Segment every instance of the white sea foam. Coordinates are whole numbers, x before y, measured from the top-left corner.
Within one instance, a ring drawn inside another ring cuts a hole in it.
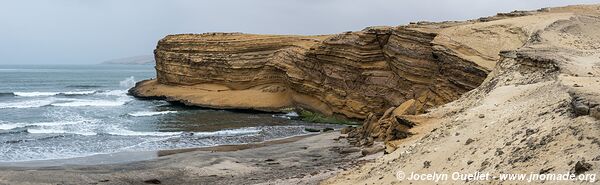
[[[37,126],[58,126],[69,125],[82,124],[88,122],[92,122],[89,120],[83,120],[79,121],[62,121],[50,122],[46,122],[32,123],[28,125]]]
[[[52,106],[67,107],[72,107],[91,106],[120,106],[125,104],[125,102],[116,101],[98,100],[80,100],[76,101],[61,103],[55,103],[51,104]]]
[[[300,115],[298,113],[294,112],[288,112],[290,113],[286,113],[285,116],[292,117],[297,117]]]
[[[134,77],[132,76],[128,78],[127,78],[124,80],[119,82],[120,86],[126,88],[130,88],[134,86],[136,82]]]
[[[248,128],[244,128],[227,130],[223,130],[212,132],[196,132],[195,131],[194,136],[234,136],[241,135],[256,134],[260,132],[262,130],[251,127]]]
[[[44,96],[52,96],[57,95],[61,92],[16,92],[12,93],[15,94],[17,96],[29,97]]]
[[[57,126],[71,125],[82,124],[87,122],[91,122],[94,120],[83,120],[79,121],[63,121],[47,122],[27,123],[0,123],[0,130],[9,130],[17,128],[32,126],[48,127]]]
[[[76,107],[89,106],[106,107],[121,106],[132,100],[129,98],[119,98],[116,100],[99,100],[79,99],[72,99],[71,98],[69,102],[56,103],[52,103],[51,106],[66,107]]]
[[[33,108],[45,106],[49,105],[55,101],[52,99],[47,99],[45,100],[31,100],[15,102],[4,102],[0,103],[0,109],[11,108]]]
[[[294,117],[295,119],[295,117],[299,117],[298,113],[294,112],[291,112],[287,113],[283,115],[280,114],[272,115],[272,117],[280,118],[291,119]]]
[[[64,95],[87,95],[96,93],[96,91],[70,91],[66,92],[14,92],[12,93],[16,96],[27,97],[49,96]]]
[[[127,90],[111,90],[109,91],[105,91],[97,93],[98,95],[113,96],[127,96]]]
[[[21,127],[19,124],[9,124],[11,123],[7,124],[3,123],[1,124],[0,125],[0,130],[9,130]]]
[[[34,129],[27,129],[27,132],[33,134],[74,134],[78,135],[91,136],[96,135],[98,134],[94,132],[76,131],[70,131],[62,129],[55,129],[38,128]]]
[[[98,91],[71,91],[67,92],[62,92],[58,94],[71,95],[88,95],[96,93]]]
[[[120,129],[120,130],[112,132],[111,132],[106,133],[112,135],[125,136],[171,136],[180,135],[184,132],[142,132]]]
[[[189,136],[201,136],[205,137],[214,136],[233,136],[253,134],[259,133],[261,130],[253,128],[240,128],[242,129],[223,130],[212,132],[198,132],[190,133]],[[142,132],[134,131],[123,129],[119,129],[116,131],[106,133],[111,135],[128,136],[170,136],[185,135],[189,135],[185,132]]]
[[[142,111],[138,112],[130,113],[128,115],[136,117],[150,116],[161,115],[166,114],[177,113],[177,111],[162,111],[158,112],[150,111]]]

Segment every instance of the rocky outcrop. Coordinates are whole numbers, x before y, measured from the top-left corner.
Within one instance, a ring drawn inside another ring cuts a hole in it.
[[[316,111],[329,115],[339,115],[344,117],[364,119],[371,113],[381,116],[389,107],[395,107],[407,101],[414,101],[414,110],[410,113],[422,113],[427,109],[455,100],[462,94],[478,86],[489,72],[489,68],[462,56],[465,52],[452,48],[469,48],[456,41],[452,46],[435,41],[439,35],[440,26],[452,27],[472,23],[452,24],[441,23],[428,25],[412,25],[396,27],[372,27],[359,31],[333,35],[311,36],[258,35],[235,33],[217,33],[170,35],[159,41],[155,51],[157,79],[140,82],[129,92],[138,97],[161,97],[191,105],[216,108],[252,109],[274,111],[292,107],[299,107]]]
[[[494,176],[507,173],[522,174],[558,174],[571,173],[579,175],[593,175],[599,173],[600,157],[600,121],[596,117],[600,99],[600,34],[600,5],[552,8],[518,17],[490,21],[472,25],[464,33],[484,27],[509,29],[520,26],[527,37],[521,47],[501,52],[493,70],[480,86],[464,94],[457,100],[434,109],[426,114],[414,116],[394,116],[399,118],[412,120],[418,124],[409,130],[413,135],[408,139],[386,143],[387,151],[391,153],[374,162],[344,173],[321,184],[459,184],[519,184],[525,181],[496,179],[476,180],[443,180],[439,182],[403,179],[396,177],[399,172],[419,174],[442,174],[484,172]],[[564,181],[553,179],[532,179],[531,184],[575,184],[596,183],[598,179],[584,179]],[[363,128],[353,132],[368,133],[377,129],[392,128],[398,124],[376,124],[383,121],[365,121]],[[493,34],[489,37],[510,39]],[[371,133],[367,137],[382,137]],[[498,43],[509,43],[499,39]],[[394,117],[388,115],[385,120]],[[476,32],[472,37],[477,38]]]

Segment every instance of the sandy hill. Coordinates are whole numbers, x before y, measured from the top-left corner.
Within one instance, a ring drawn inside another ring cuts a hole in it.
[[[600,5],[590,5],[543,9],[533,12],[521,12],[524,16],[496,19],[492,17],[490,21],[451,27],[439,31],[444,36],[434,41],[457,47],[450,47],[481,65],[494,68],[483,83],[457,100],[418,116],[397,116],[398,119],[414,121],[418,125],[409,130],[416,135],[404,140],[387,142],[389,148],[392,144],[396,151],[362,167],[345,172],[322,184],[440,184],[521,184],[526,182],[505,180],[469,181],[464,180],[439,182],[398,180],[396,176],[398,171],[406,173],[465,173],[486,172],[496,176],[503,173],[546,174],[597,174],[600,170],[600,80]],[[588,181],[569,181],[535,180],[531,183],[558,184],[592,184]],[[377,121],[365,125],[376,128]],[[471,48],[462,48],[463,43]]]

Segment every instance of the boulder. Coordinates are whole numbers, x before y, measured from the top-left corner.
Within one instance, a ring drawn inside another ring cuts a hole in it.
[[[406,101],[399,106],[394,109],[392,114],[395,116],[408,115],[412,115],[416,113],[415,100],[413,99],[411,99]]]
[[[599,120],[600,120],[600,106],[596,106],[596,107],[590,109],[590,116],[595,118]]]

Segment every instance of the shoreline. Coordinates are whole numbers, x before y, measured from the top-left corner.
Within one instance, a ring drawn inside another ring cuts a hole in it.
[[[306,134],[298,135],[262,141],[263,142],[252,143],[232,144],[211,146],[174,149],[147,151],[129,151],[112,153],[96,154],[78,157],[53,159],[7,162],[0,162],[0,169],[5,168],[42,168],[49,167],[72,166],[81,166],[102,165],[113,164],[111,165],[125,164],[135,162],[151,161],[166,156],[198,151],[219,152],[229,152],[264,147],[272,145],[283,144],[297,141],[309,137],[320,135],[315,133],[308,133]]]
[[[319,134],[308,133],[308,134],[299,135],[274,139],[256,143],[233,144],[227,145],[221,145],[205,147],[200,147],[188,148],[176,149],[162,150],[156,151],[157,157],[161,157],[178,154],[183,153],[199,151],[220,152],[229,152],[243,150],[263,147],[272,145],[283,144],[293,142],[309,137],[319,135]]]
[[[349,169],[364,161],[358,159],[362,157],[359,149],[352,147],[343,139],[338,139],[341,134],[337,131],[318,134],[311,134],[291,137],[254,144],[220,146],[195,149],[171,150],[163,151],[160,158],[157,151],[156,158],[150,160],[113,164],[52,166],[48,167],[0,167],[0,184],[122,184],[144,184],[150,182],[159,182],[163,184],[279,184],[316,184],[344,170]]]

